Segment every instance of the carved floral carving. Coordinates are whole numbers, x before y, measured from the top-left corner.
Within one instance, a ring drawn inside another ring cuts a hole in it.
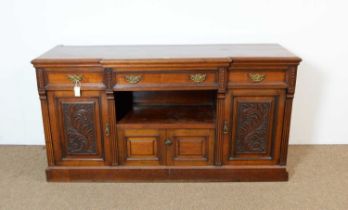
[[[270,117],[271,103],[249,103],[240,103],[238,106],[238,115],[236,137],[236,153],[262,153],[266,151],[269,130],[268,132]]]
[[[64,129],[66,140],[67,154],[96,154],[97,151],[96,146],[96,132],[94,115],[95,113],[94,107],[94,103],[63,103],[62,107],[63,111]]]

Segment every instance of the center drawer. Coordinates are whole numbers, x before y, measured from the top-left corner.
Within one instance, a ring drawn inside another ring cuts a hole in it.
[[[190,89],[217,89],[218,86],[217,81],[217,73],[214,71],[189,71],[185,72],[167,72],[163,73],[159,72],[120,72],[116,73],[116,83],[114,87],[115,90],[168,90],[179,89],[183,87]]]

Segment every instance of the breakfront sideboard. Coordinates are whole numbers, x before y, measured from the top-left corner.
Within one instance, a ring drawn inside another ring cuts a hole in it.
[[[292,104],[295,90],[297,67],[302,60],[277,44],[237,44],[235,45],[103,46],[58,46],[32,61],[36,71],[38,91],[40,96],[47,154],[48,166],[46,173],[48,181],[286,181],[288,177],[286,165]]]

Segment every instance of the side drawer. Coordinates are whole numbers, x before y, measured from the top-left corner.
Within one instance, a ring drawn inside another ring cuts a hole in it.
[[[251,70],[253,69],[243,70],[233,69],[229,71],[228,76],[228,86],[230,87],[243,86],[272,86],[276,87],[285,88],[287,87],[286,78],[286,71],[284,70]]]
[[[197,71],[179,72],[172,71],[174,72],[167,72],[163,73],[155,72],[124,72],[116,73],[116,84],[114,87],[115,90],[126,89],[134,90],[141,89],[141,90],[148,89],[158,89],[156,90],[171,89],[181,88],[184,86],[190,89],[215,89],[218,87],[217,80],[217,73],[214,71]]]
[[[45,75],[46,89],[51,90],[72,90],[74,83],[71,77],[77,77],[81,78],[81,90],[98,90],[106,88],[103,82],[103,69],[99,68],[88,68],[55,68],[45,69]]]

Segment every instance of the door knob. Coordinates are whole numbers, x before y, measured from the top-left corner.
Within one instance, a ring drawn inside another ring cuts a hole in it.
[[[172,145],[173,142],[169,139],[166,139],[164,143],[164,144],[169,146]]]

